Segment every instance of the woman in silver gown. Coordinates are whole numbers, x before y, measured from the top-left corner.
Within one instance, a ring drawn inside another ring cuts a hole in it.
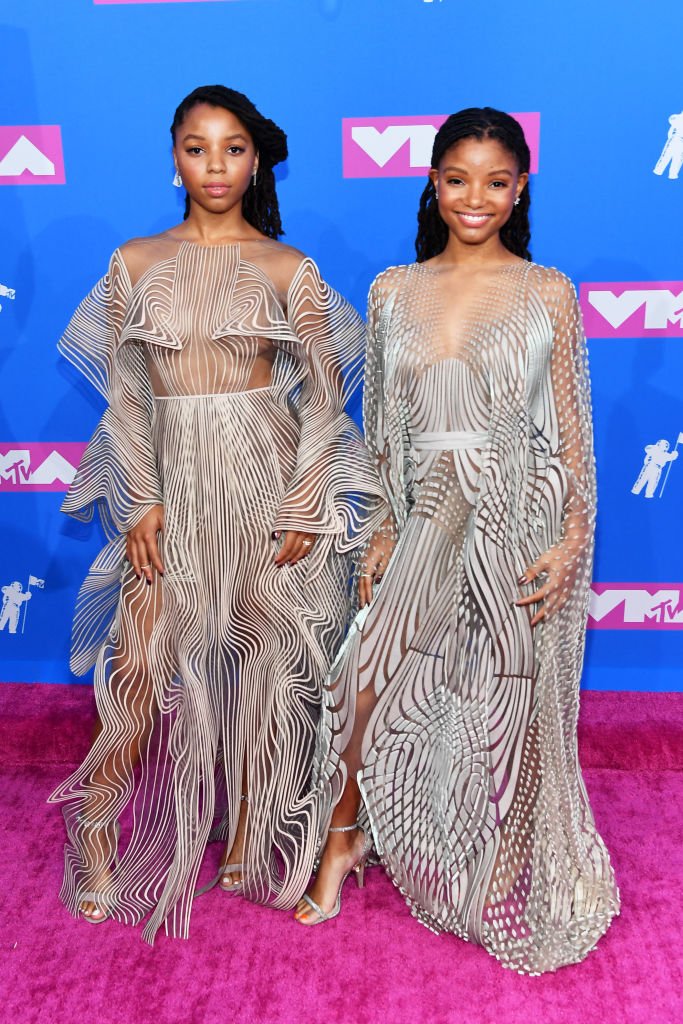
[[[281,229],[272,167],[287,156],[286,135],[240,94],[220,86],[198,88],[179,105],[172,127],[177,183],[187,189],[186,220],[158,236],[133,240],[114,252],[108,272],[78,309],[61,342],[62,351],[106,398],[106,408],[63,505],[67,513],[88,520],[97,506],[110,541],[94,563],[80,593],[74,627],[72,667],[81,674],[94,663],[99,726],[92,748],[81,766],[50,798],[64,803],[67,839],[62,898],[71,911],[96,924],[110,916],[133,924],[150,914],[143,935],[150,942],[162,923],[171,935],[186,936],[198,873],[210,838],[224,843],[217,882],[226,890],[284,908],[294,906],[308,879],[301,869],[315,840],[310,774],[323,682],[348,620],[350,555],[384,519],[387,505],[360,434],[343,410],[362,363],[364,327],[356,312],[322,281],[314,262],[275,240]]]
[[[529,152],[520,124],[505,114],[486,108],[465,110],[448,119],[436,136],[429,179],[420,203],[417,263],[380,273],[370,291],[365,401],[366,438],[390,498],[392,514],[369,543],[359,580],[360,612],[329,678],[316,758],[321,856],[317,877],[296,910],[299,922],[314,926],[339,912],[342,883],[354,869],[360,882],[371,846],[417,918],[434,931],[447,930],[483,946],[507,967],[534,974],[581,960],[605,931],[620,906],[608,854],[595,826],[577,759],[576,729],[593,545],[595,498],[589,384],[580,316],[573,288],[565,275],[529,261]]]

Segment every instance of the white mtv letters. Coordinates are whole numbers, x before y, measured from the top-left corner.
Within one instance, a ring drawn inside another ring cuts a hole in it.
[[[351,133],[354,141],[379,167],[384,167],[393,156],[409,141],[409,162],[411,167],[426,167],[430,165],[432,148],[437,129],[431,125],[390,125],[381,131],[373,126],[354,126]]]
[[[600,621],[622,603],[624,607],[623,619],[624,623],[644,623],[649,620],[660,624],[683,623],[683,593],[680,588],[659,589],[655,594],[651,594],[645,589],[615,589],[607,590],[601,594],[591,593],[589,614],[596,621]]]
[[[678,178],[683,162],[683,112],[676,114],[672,114],[669,118],[670,128],[661,154],[653,170],[655,174],[662,175],[665,169],[669,166],[668,178],[673,180]]]
[[[644,328],[649,329],[665,329],[671,324],[678,324],[683,330],[683,292],[676,294],[667,289],[648,289],[626,290],[617,296],[611,290],[588,290],[588,301],[613,328],[617,329],[641,307],[644,307]]]
[[[671,466],[669,465],[678,458],[678,447],[683,441],[683,433],[679,433],[674,449],[671,452],[668,440],[662,439],[653,444],[645,446],[645,458],[639,474],[631,490],[633,494],[638,495],[645,489],[645,498],[653,498],[661,477],[663,468],[668,465],[667,473],[659,495],[661,499]]]
[[[30,476],[31,451],[27,449],[12,449],[0,456],[0,479],[5,480],[17,485],[28,481]]]
[[[17,141],[0,161],[0,176],[14,177],[19,176],[27,171],[37,176],[54,176],[56,172],[54,163],[24,135],[21,135]]]

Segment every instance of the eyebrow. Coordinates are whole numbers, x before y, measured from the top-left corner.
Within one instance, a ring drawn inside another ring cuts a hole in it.
[[[240,133],[235,133],[225,137],[223,141],[229,141],[239,139],[245,142],[247,141],[246,137]],[[183,142],[192,139],[196,139],[201,141],[205,141],[205,137],[196,133],[189,133],[183,137]]]
[[[500,169],[487,172],[492,176],[499,176],[503,175],[512,176],[512,172],[508,169]],[[455,172],[463,174],[468,172],[465,169],[453,166],[449,166],[444,168],[442,173]]]

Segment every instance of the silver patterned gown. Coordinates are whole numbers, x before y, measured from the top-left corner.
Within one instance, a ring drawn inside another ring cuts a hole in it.
[[[580,317],[572,285],[561,273],[521,261],[494,269],[478,293],[466,298],[451,294],[442,271],[424,264],[393,268],[378,277],[370,293],[365,402],[366,437],[391,500],[393,514],[371,541],[367,571],[380,553],[391,558],[370,607],[360,612],[329,678],[316,758],[321,842],[348,774],[357,776],[380,858],[417,918],[435,931],[447,930],[482,945],[506,966],[525,973],[540,973],[582,959],[608,927],[620,904],[607,851],[595,827],[577,758],[576,726],[593,546],[595,496],[589,387]],[[550,548],[550,579],[558,581],[555,616],[532,629],[529,610],[516,605],[523,570]]]
[[[310,771],[323,682],[348,620],[349,556],[387,514],[383,492],[357,429],[343,409],[362,362],[364,327],[356,312],[324,283],[312,261],[269,241],[209,247],[162,236],[134,241],[112,256],[109,272],[79,307],[62,339],[61,350],[104,396],[108,404],[64,503],[65,512],[88,520],[96,506],[111,540],[96,560],[78,596],[71,665],[80,674],[95,663],[95,691],[102,730],[83,764],[50,798],[64,803],[67,837],[63,899],[72,912],[95,890],[98,904],[129,924],[150,915],[143,934],[150,942],[162,923],[171,935],[187,936],[195,884],[209,837],[233,843],[243,792],[248,796],[242,891],[248,899],[292,907],[307,881],[300,868],[316,838],[311,826]],[[124,560],[125,535],[156,502],[164,505],[165,526],[160,545],[166,573],[147,585]],[[274,531],[311,531],[319,535],[310,555],[294,566],[276,567]],[[284,295],[269,273],[281,259],[289,260],[291,283]]]

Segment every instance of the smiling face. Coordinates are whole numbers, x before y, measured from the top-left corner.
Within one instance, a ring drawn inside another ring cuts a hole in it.
[[[499,232],[511,215],[515,199],[520,195],[528,180],[528,174],[520,173],[516,157],[496,139],[464,138],[446,151],[437,170],[430,171],[430,177],[438,193],[438,208],[452,238],[465,245],[481,245],[498,238]]]
[[[190,110],[175,132],[174,158],[187,192],[193,202],[206,211],[222,215],[239,205],[250,184],[253,172],[258,166],[258,158],[252,137],[242,122],[228,110],[206,104],[198,104]]]

